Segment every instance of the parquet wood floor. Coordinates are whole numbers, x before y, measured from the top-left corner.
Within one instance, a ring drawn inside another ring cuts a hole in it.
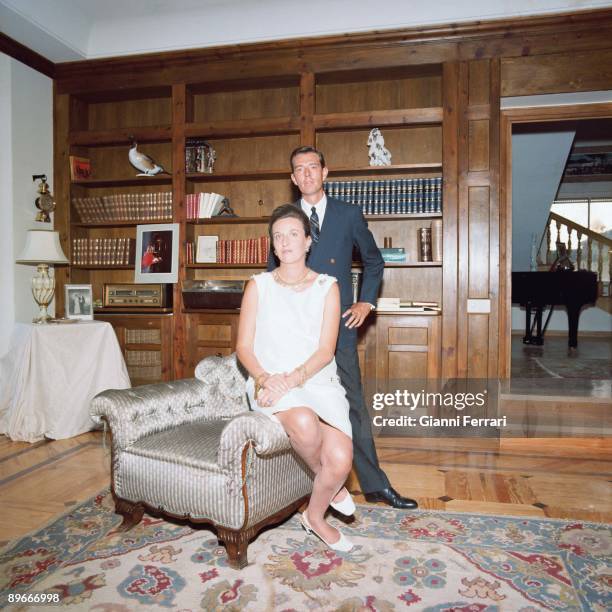
[[[612,442],[608,440],[541,440],[463,441],[439,439],[385,439],[378,442],[380,462],[397,491],[419,500],[420,508],[495,514],[584,519],[612,523]],[[42,526],[71,507],[95,494],[110,483],[110,451],[103,448],[101,432],[91,432],[68,440],[46,441],[34,444],[13,442],[0,435],[0,544]],[[356,477],[352,473],[348,485],[359,503],[364,501]]]

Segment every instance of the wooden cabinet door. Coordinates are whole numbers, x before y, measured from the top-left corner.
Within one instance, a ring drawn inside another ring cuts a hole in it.
[[[186,376],[193,376],[196,365],[204,358],[212,355],[227,356],[235,351],[237,337],[239,314],[213,313],[204,313],[200,314],[186,314],[187,353],[186,357],[187,369]]]
[[[378,315],[376,325],[376,377],[377,385],[388,386],[398,381],[419,379],[438,378],[440,374],[440,316],[384,315]]]
[[[95,319],[109,322],[113,327],[126,363],[132,386],[172,380],[172,357],[173,353],[172,332],[172,315],[120,314],[109,314],[100,315],[96,314]]]

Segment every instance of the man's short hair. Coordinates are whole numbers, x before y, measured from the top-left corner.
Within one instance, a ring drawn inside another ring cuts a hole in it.
[[[317,155],[319,159],[322,168],[326,167],[325,159],[323,153],[315,147],[306,145],[307,146],[301,146],[293,150],[290,156],[290,164],[292,171],[294,170],[293,161],[296,156],[302,154],[313,153]]]

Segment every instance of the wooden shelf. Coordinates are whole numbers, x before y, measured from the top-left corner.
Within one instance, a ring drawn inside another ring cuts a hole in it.
[[[376,316],[441,316],[441,311],[430,310],[422,311],[414,312],[416,311],[379,311],[378,309],[373,312]]]
[[[442,163],[434,162],[436,163],[408,164],[402,164],[387,166],[371,166],[357,167],[337,168],[329,169],[329,176],[344,175],[367,174],[379,174],[413,172],[421,172],[442,171]]]
[[[247,264],[233,264],[211,263],[199,263],[195,264],[186,264],[185,268],[192,269],[224,269],[257,268],[263,269],[267,268],[267,263]],[[442,262],[407,262],[405,263],[385,263],[385,268],[409,268],[432,267],[442,267]],[[360,263],[353,263],[351,267],[354,268],[361,268],[364,266]]]
[[[193,219],[187,220],[187,224],[194,225],[206,225],[237,224],[268,223],[270,219],[269,215],[260,217],[216,217],[200,219]],[[442,218],[442,213],[415,213],[411,214],[368,215],[364,215],[365,219],[369,221],[411,220],[412,219],[423,219]]]
[[[194,182],[229,181],[272,179],[283,179],[290,180],[290,171],[288,167],[283,169],[260,170],[241,172],[215,173],[211,174],[203,173],[187,173],[185,178],[189,181]]]
[[[91,179],[75,181],[72,181],[72,185],[86,187],[114,187],[125,186],[148,185],[155,185],[172,184],[172,175],[164,174],[163,175],[151,176],[137,176],[125,178],[107,179]]]
[[[172,222],[172,218],[165,218],[163,219],[137,220],[121,221],[114,221],[92,222],[88,223],[82,222],[74,222],[70,225],[77,227],[90,228],[117,227],[134,227],[145,224],[168,223]]]
[[[381,221],[398,220],[425,219],[442,218],[442,213],[413,213],[409,214],[396,214],[374,215],[368,214],[364,216],[366,220],[371,221]]]
[[[87,146],[91,147],[106,146],[131,145],[134,139],[139,143],[147,143],[172,142],[172,125],[161,125],[159,126],[121,128],[106,130],[90,130],[74,131],[69,134],[69,143],[73,146]]]
[[[186,179],[193,182],[223,181],[242,180],[277,179],[285,179],[290,180],[290,171],[288,167],[281,169],[276,169],[262,170],[228,173],[215,173],[211,174],[201,173],[190,173],[186,174]],[[371,174],[382,174],[412,172],[438,172],[442,170],[442,163],[437,163],[407,164],[401,164],[389,166],[374,167],[370,166],[357,167],[334,168],[329,170],[329,176],[346,175]]]
[[[269,216],[255,217],[236,217],[223,216],[219,217],[215,217],[199,219],[191,219],[187,220],[187,224],[194,225],[209,225],[232,224],[268,223],[270,218]]]
[[[152,315],[163,316],[173,315],[173,309],[170,307],[159,307],[149,308],[141,307],[140,310],[136,304],[131,306],[121,307],[94,307],[94,315],[113,316],[120,316],[128,314],[131,315],[143,315],[151,317]]]
[[[209,263],[196,263],[192,264],[186,264],[185,267],[189,269],[248,269],[252,268],[263,269],[267,268],[267,263],[259,263],[253,264],[241,263],[235,264]]]
[[[196,308],[185,308],[180,312],[188,314],[240,314],[240,308],[234,309],[226,309]]]
[[[441,124],[443,119],[443,107],[427,107],[421,108],[374,111],[366,111],[345,113],[315,114],[313,120],[315,129],[320,131],[327,130],[357,129],[362,128],[371,129],[375,127],[406,127],[431,124]]]
[[[134,270],[135,264],[125,265],[101,265],[87,264],[77,265],[73,264],[70,266],[74,269],[87,269],[110,270]]]
[[[187,123],[185,127],[185,134],[187,138],[196,137],[213,139],[218,138],[230,138],[275,135],[300,134],[300,117],[294,117],[283,117],[259,119],[249,119],[229,121],[219,121],[212,123]]]
[[[433,267],[442,267],[442,262],[409,262],[401,263],[389,262],[385,262],[385,268],[410,268]],[[359,268],[364,267],[359,263],[353,263],[351,267],[354,268]]]

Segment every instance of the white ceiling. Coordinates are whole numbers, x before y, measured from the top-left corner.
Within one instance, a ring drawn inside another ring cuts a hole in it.
[[[126,0],[0,0],[0,31],[54,62],[60,62],[271,40],[451,23],[573,11],[612,6],[610,0],[472,0],[465,2],[446,0],[419,2],[407,0]]]

